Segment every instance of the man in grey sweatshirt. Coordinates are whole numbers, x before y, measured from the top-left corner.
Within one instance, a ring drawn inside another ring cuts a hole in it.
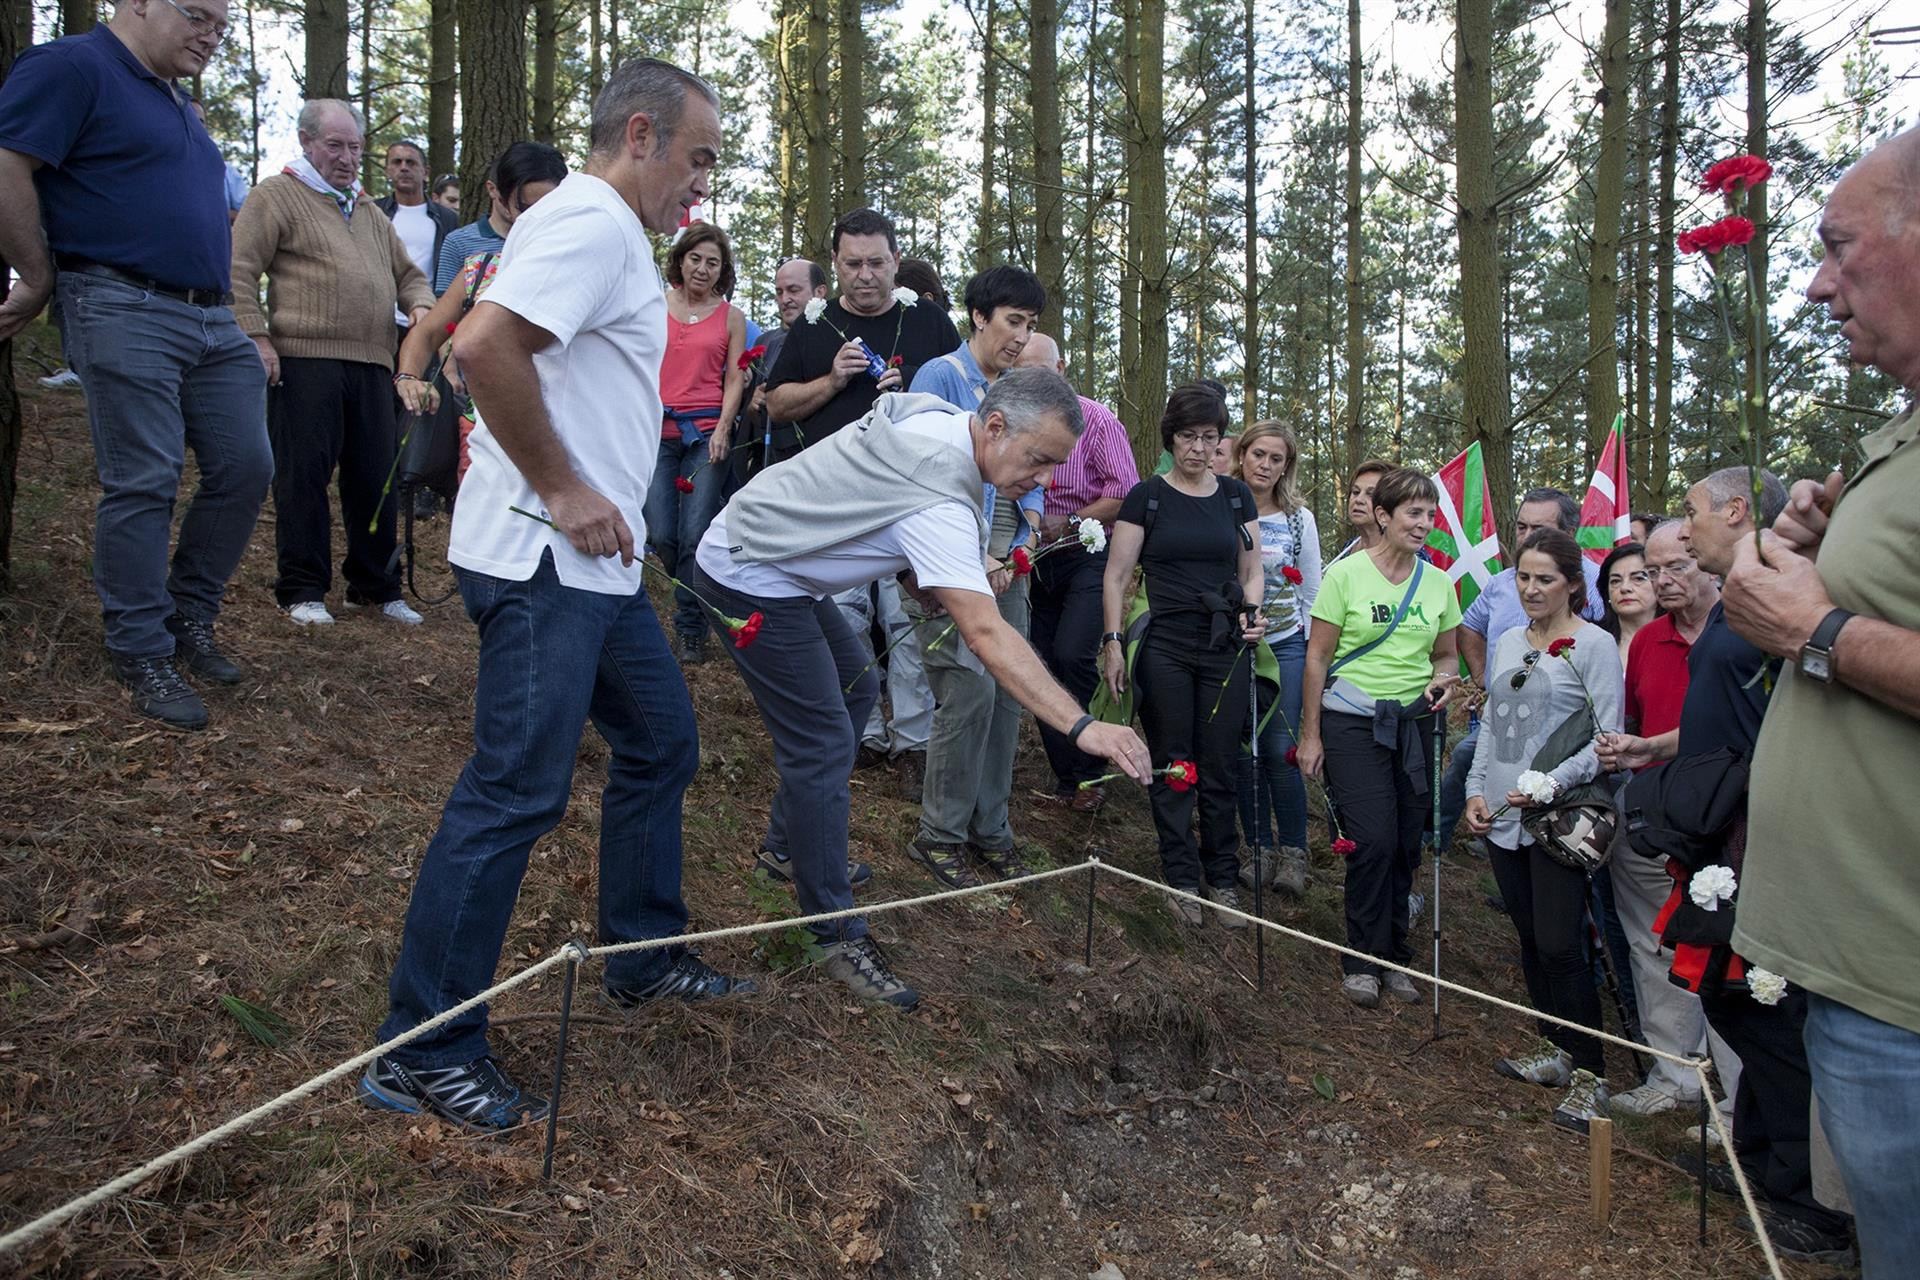
[[[930,396],[885,394],[866,417],[778,467],[760,473],[715,517],[696,556],[712,602],[734,620],[762,619],[730,651],[768,726],[781,779],[773,799],[766,848],[791,874],[801,909],[811,914],[852,908],[847,862],[849,783],[860,728],[878,692],[877,680],[831,597],[851,586],[892,575],[930,611],[948,613],[968,648],[1007,691],[1038,718],[1140,782],[1152,769],[1146,747],[1128,728],[1096,721],[1050,676],[1027,642],[1000,617],[985,570],[984,484],[1013,500],[1042,483],[1068,457],[1084,424],[1072,386],[1050,369],[1003,373],[971,415]],[[911,1009],[919,993],[895,975],[858,916],[816,925],[826,971],[864,997]]]

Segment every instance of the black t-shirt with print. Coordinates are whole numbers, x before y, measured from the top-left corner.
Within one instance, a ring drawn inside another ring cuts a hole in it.
[[[848,312],[838,299],[829,302],[817,323],[802,318],[790,328],[766,381],[770,390],[789,383],[807,383],[827,374],[841,345],[856,338],[863,339],[883,362],[897,355],[902,358],[900,390],[909,387],[920,366],[958,348],[961,340],[950,318],[940,307],[924,300],[910,308],[898,303],[877,316],[861,316]],[[798,420],[803,446],[814,444],[868,412],[878,395],[875,378],[861,372],[810,416]]]
[[[1148,526],[1148,497],[1158,497],[1158,504],[1140,554],[1156,632],[1164,638],[1170,632],[1186,637],[1205,636],[1213,622],[1201,599],[1203,593],[1219,593],[1224,585],[1239,578],[1239,565],[1244,546],[1239,527],[1258,518],[1252,492],[1240,479],[1221,477],[1213,494],[1205,498],[1191,497],[1157,475],[1133,487],[1123,500],[1117,520]]]

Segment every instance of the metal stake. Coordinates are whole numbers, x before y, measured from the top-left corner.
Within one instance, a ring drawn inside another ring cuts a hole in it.
[[[1099,861],[1098,857],[1088,857],[1088,882],[1086,906],[1086,927],[1084,964],[1090,969],[1093,953],[1093,935],[1096,885]]]
[[[587,948],[576,939],[568,943],[558,1035],[550,1093],[542,1172],[542,1180],[551,1181],[561,1100],[564,1082],[565,1059],[578,963],[587,955]]]

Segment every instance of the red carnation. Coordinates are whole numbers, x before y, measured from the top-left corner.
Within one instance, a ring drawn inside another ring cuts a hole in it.
[[[1289,746],[1286,750],[1283,757],[1285,763],[1290,766],[1297,767],[1298,763],[1298,753],[1297,746]]]
[[[737,364],[739,369],[746,370],[756,361],[763,357],[767,350],[765,344],[757,344],[746,349],[739,358]]]
[[[1016,576],[1027,576],[1032,572],[1033,566],[1032,559],[1026,547],[1016,547],[1011,554],[1011,565]]]
[[[895,353],[887,362],[889,367],[900,368],[904,366],[904,356]]]
[[[1682,253],[1705,253],[1716,255],[1729,247],[1746,245],[1753,239],[1755,232],[1754,224],[1744,217],[1730,216],[1701,227],[1682,232],[1675,242]]]
[[[1575,640],[1569,636],[1553,640],[1548,647],[1547,652],[1549,656],[1558,657],[1563,657],[1571,653],[1575,648]]]
[[[753,642],[759,633],[764,623],[764,615],[759,611],[753,611],[745,621],[733,628],[734,646],[738,649],[743,649]]]
[[[691,478],[684,476],[677,476],[675,480],[675,487],[679,492],[689,494],[695,492],[695,485]]]
[[[449,322],[444,326],[446,333],[450,335],[454,334],[457,328],[457,322]]]
[[[1749,189],[1766,182],[1773,172],[1771,164],[1763,158],[1750,155],[1739,155],[1717,162],[1705,172],[1701,190],[1731,196],[1743,187]]]
[[[1294,586],[1303,583],[1303,574],[1298,568],[1292,565],[1286,565],[1281,568],[1281,574],[1286,581]]]
[[[1166,784],[1175,792],[1185,792],[1197,784],[1197,769],[1193,762],[1176,760],[1171,763],[1165,771]]]
[[[1357,843],[1350,839],[1343,836],[1332,841],[1332,852],[1343,857],[1348,856],[1357,851]]]

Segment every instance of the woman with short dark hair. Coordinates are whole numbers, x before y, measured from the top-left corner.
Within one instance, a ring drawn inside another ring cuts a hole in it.
[[[1297,762],[1309,778],[1325,772],[1330,800],[1345,844],[1347,945],[1363,957],[1344,956],[1342,991],[1361,1007],[1376,1007],[1382,990],[1409,1003],[1419,994],[1406,974],[1385,970],[1373,960],[1410,963],[1408,898],[1422,838],[1434,802],[1431,757],[1435,727],[1458,682],[1456,632],[1461,615],[1452,582],[1419,555],[1433,526],[1439,495],[1432,478],[1404,467],[1383,473],[1371,492],[1374,535],[1371,545],[1328,567],[1311,610]]]

